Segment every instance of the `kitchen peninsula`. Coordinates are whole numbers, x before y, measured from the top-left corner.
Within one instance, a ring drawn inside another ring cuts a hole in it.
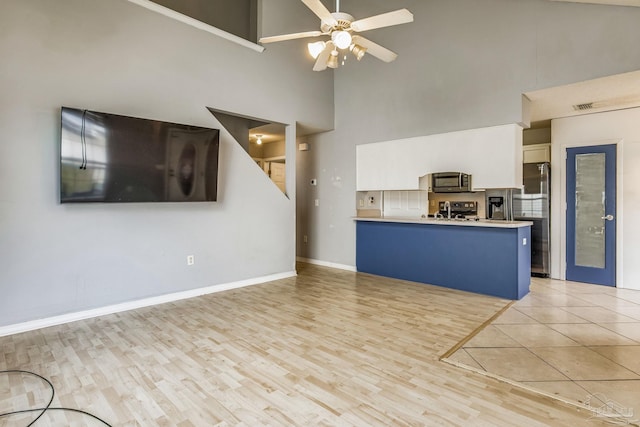
[[[530,246],[531,222],[472,220],[456,220],[452,207],[454,203],[475,208],[475,215],[486,215],[485,207],[477,208],[478,192],[494,189],[511,189],[522,188],[522,127],[518,123],[358,145],[356,149],[356,266],[358,271],[517,300],[529,293],[531,256]],[[457,191],[463,191],[463,198],[439,200],[430,197],[438,187],[429,176],[450,174],[451,171],[462,172]],[[446,219],[423,218],[433,212],[441,202],[447,206]]]
[[[529,292],[531,258],[530,245],[531,222],[521,221],[465,221],[441,219],[412,219],[387,217],[383,218],[356,218],[356,263],[357,271],[473,292],[514,300],[522,298]]]

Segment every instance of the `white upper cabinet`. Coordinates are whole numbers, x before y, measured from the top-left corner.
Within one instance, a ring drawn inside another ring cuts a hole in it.
[[[550,162],[550,144],[535,144],[533,145],[527,145],[523,146],[523,163],[535,163]]]
[[[411,190],[420,188],[420,178],[430,173],[455,171],[471,174],[473,190],[481,190],[487,188],[520,188],[522,184],[522,165],[523,161],[522,140],[522,128],[515,124],[468,130],[361,145],[356,146],[357,191],[382,190]]]

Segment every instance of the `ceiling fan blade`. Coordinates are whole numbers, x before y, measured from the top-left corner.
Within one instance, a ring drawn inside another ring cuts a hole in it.
[[[413,14],[406,9],[400,9],[398,10],[358,20],[351,23],[351,29],[358,32],[366,31],[379,28],[402,24],[410,22],[413,22]]]
[[[282,35],[273,36],[265,37],[261,37],[259,40],[260,43],[270,43],[289,40],[296,39],[319,36],[323,34],[321,31],[312,31]]]
[[[337,20],[332,16],[330,11],[324,6],[320,0],[302,0],[303,3],[317,15],[320,19],[331,27],[337,26],[338,24]]]
[[[321,52],[317,58],[312,71],[324,71],[327,67],[328,61],[331,51],[335,48],[331,42],[327,42],[325,49]]]
[[[398,55],[390,50],[383,47],[363,37],[358,35],[354,35],[352,41],[357,45],[359,45],[367,49],[366,53],[368,53],[377,58],[385,62],[391,62],[395,60]]]

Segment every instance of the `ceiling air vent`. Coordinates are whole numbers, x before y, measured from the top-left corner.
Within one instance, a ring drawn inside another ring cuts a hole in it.
[[[593,102],[589,102],[591,103],[585,103],[573,105],[574,110],[578,111],[589,110],[593,108]]]

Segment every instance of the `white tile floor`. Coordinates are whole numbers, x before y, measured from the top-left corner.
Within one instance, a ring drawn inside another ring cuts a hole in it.
[[[486,372],[556,396],[565,400],[586,404],[611,401],[640,414],[640,291],[636,291],[548,279],[532,278],[531,292],[521,300],[516,302],[492,322],[478,331],[446,360],[462,366]]]

